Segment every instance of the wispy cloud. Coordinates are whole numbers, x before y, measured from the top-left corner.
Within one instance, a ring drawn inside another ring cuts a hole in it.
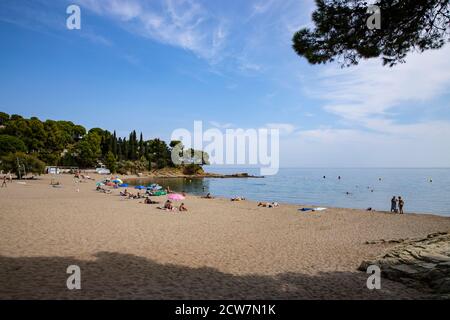
[[[213,15],[199,3],[193,0],[160,0],[151,2],[134,0],[106,0],[102,1],[88,0],[77,0],[79,4],[97,14],[118,20],[125,29],[131,32],[156,41],[188,50],[200,57],[214,62],[218,59],[227,37],[226,21]]]
[[[297,127],[289,123],[269,123],[265,126],[269,129],[275,129],[279,130],[281,136],[282,135],[289,135],[293,133],[297,128]]]
[[[252,8],[252,12],[251,16],[252,16],[265,13],[275,4],[276,0],[260,0],[253,4]]]
[[[373,129],[385,127],[391,123],[394,108],[404,103],[418,103],[431,100],[450,91],[450,46],[441,50],[426,52],[422,54],[414,54],[409,57],[407,63],[393,68],[381,67],[379,61],[370,61],[354,68],[339,70],[332,68],[327,69],[319,78],[319,85],[313,90],[315,97],[329,101],[324,107],[324,109],[348,121],[357,122]]]
[[[307,149],[313,162],[306,162],[302,165],[314,165],[325,166],[338,164],[345,166],[395,166],[399,167],[418,166],[447,166],[450,160],[450,151],[442,146],[448,144],[447,140],[450,133],[450,122],[446,118],[438,119],[423,119],[420,110],[414,114],[414,108],[427,102],[426,108],[433,109],[433,103],[450,92],[450,46],[440,50],[410,55],[406,63],[390,69],[380,66],[379,61],[369,61],[348,69],[338,69],[334,66],[326,67],[314,82],[314,88],[308,86],[313,97],[326,102],[322,107],[325,111],[338,117],[335,125],[321,126],[307,130],[295,131],[295,137],[285,142],[286,148],[290,148],[290,158],[295,158],[293,144],[299,149]]]
[[[82,37],[89,40],[90,41],[95,44],[98,44],[106,46],[113,46],[113,42],[109,39],[103,36],[93,32],[83,29],[82,32],[79,33],[81,37]]]

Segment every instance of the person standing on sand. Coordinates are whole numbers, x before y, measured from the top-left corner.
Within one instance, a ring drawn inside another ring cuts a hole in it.
[[[2,188],[5,187],[7,188],[7,179],[6,175],[3,177],[2,186],[1,185]]]
[[[393,198],[391,200],[391,214],[392,212],[396,213],[398,212],[397,209],[397,199],[394,195]]]
[[[401,197],[400,195],[398,198],[399,213],[402,214],[404,214],[403,209],[404,205],[404,201]]]

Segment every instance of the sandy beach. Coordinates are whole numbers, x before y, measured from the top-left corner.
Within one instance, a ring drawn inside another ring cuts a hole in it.
[[[129,200],[119,196],[116,189],[111,195],[95,192],[95,180],[75,185],[72,175],[62,175],[57,178],[62,184],[61,189],[50,186],[51,176],[42,176],[37,180],[20,184],[15,181],[0,191],[0,299],[411,299],[430,298],[427,294],[386,279],[382,279],[382,290],[369,291],[366,286],[367,274],[356,270],[363,260],[374,258],[394,245],[385,243],[365,244],[369,241],[424,237],[430,233],[450,231],[450,218],[421,214],[394,215],[386,213],[347,209],[330,209],[320,212],[299,212],[300,205],[281,205],[277,208],[262,208],[252,201],[232,202],[228,199],[203,199],[189,195],[184,202],[189,209],[187,213],[159,211],[156,205],[145,205],[142,200]],[[70,291],[66,287],[68,265],[78,265],[81,269],[82,289]],[[166,197],[155,198],[163,204]]]

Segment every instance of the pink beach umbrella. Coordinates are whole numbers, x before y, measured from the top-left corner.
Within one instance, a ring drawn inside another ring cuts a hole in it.
[[[169,194],[168,197],[169,200],[176,201],[180,201],[185,199],[185,197],[183,195],[179,194]]]

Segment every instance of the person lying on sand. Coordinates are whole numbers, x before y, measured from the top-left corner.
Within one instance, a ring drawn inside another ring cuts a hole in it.
[[[188,210],[184,203],[182,203],[179,207],[179,211],[183,212],[187,212]]]
[[[160,203],[152,200],[148,197],[146,197],[145,201],[144,199],[144,204],[158,204]]]
[[[111,194],[111,190],[103,188],[104,187],[98,186],[97,186],[96,190],[103,193],[107,194]]]
[[[201,197],[201,198],[208,199],[214,199],[213,195],[212,197],[210,193],[209,193],[205,196]]]
[[[231,201],[242,201],[246,199],[243,197],[234,197],[236,198],[232,198]]]
[[[262,203],[261,201],[258,205],[258,207],[263,207],[272,208],[277,207],[280,205],[276,202],[268,203],[270,202]]]
[[[136,194],[134,194],[130,193],[128,197],[130,199],[139,199],[143,198],[139,192]]]

